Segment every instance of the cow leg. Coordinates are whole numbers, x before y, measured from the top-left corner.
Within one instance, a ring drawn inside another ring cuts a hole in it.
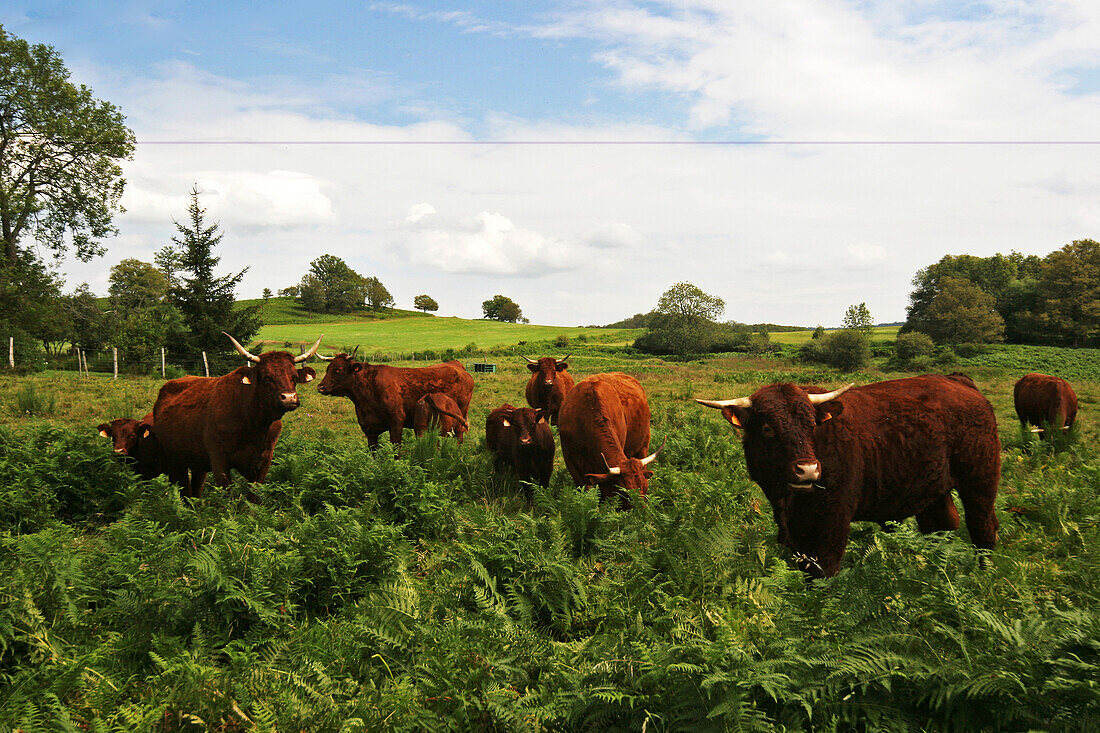
[[[390,442],[396,445],[400,445],[402,441],[403,424],[402,421],[390,426],[389,430]]]
[[[832,506],[817,497],[810,496],[803,499],[792,499],[787,502],[785,514],[790,546],[794,553],[796,565],[811,578],[832,577],[839,571],[841,560],[844,555],[850,532],[851,516],[840,507]]]
[[[951,495],[951,493],[943,495],[940,499],[933,501],[931,505],[916,515],[918,526],[921,532],[925,534],[938,531],[953,531],[959,528],[959,516]]]
[[[992,489],[973,485],[959,490],[965,513],[965,520],[972,542],[978,547],[984,549],[993,549],[998,541],[999,522],[995,512],[996,483],[994,479]]]
[[[191,474],[189,495],[194,498],[201,498],[204,484],[207,475],[207,471],[201,471],[196,469],[192,469]]]

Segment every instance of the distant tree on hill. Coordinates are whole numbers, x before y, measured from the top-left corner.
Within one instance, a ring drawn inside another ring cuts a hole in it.
[[[366,295],[365,297],[367,305],[371,310],[378,311],[388,308],[393,308],[395,304],[395,300],[388,290],[378,278],[372,276],[365,279],[366,287]]]
[[[517,322],[523,318],[522,310],[516,302],[505,296],[497,294],[491,299],[483,302],[482,306],[484,318],[492,320],[496,320],[504,322]]]
[[[271,298],[273,295],[271,288],[265,287],[262,291],[262,299],[266,301]]]
[[[299,284],[297,298],[306,309],[314,312],[335,313],[346,313],[362,306],[367,296],[367,279],[348,266],[344,260],[331,254],[324,254],[310,262],[310,270],[302,278]]]
[[[295,286],[288,286],[290,287],[283,288],[278,291],[278,297],[290,297],[295,299],[299,297],[299,288]]]
[[[862,302],[857,305],[853,305],[849,306],[844,316],[843,325],[844,329],[852,329],[860,332],[869,338],[873,332],[873,321],[870,313],[865,303]]]
[[[414,307],[419,310],[426,312],[433,312],[439,309],[438,303],[432,298],[425,294],[415,296],[414,301]]]
[[[1048,340],[1052,338],[1070,346],[1100,345],[1100,243],[1090,239],[1075,241],[1050,254],[1043,260],[1036,288],[1038,313],[1031,318],[1046,332]]]
[[[824,336],[826,332],[823,326],[819,324],[814,330],[811,336],[811,339],[819,339]]]
[[[647,332],[635,342],[636,348],[650,353],[669,354],[686,354],[707,352],[719,336],[718,326],[715,322],[724,312],[725,304],[723,299],[706,293],[691,283],[681,282],[675,284],[662,294],[650,319]]]
[[[142,309],[165,302],[169,294],[170,284],[166,274],[152,264],[135,259],[131,258],[122,260],[110,269],[108,294],[112,308],[119,313],[123,313],[138,309]]]

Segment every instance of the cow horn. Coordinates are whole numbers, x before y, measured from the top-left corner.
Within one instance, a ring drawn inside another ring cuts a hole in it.
[[[821,404],[837,398],[856,384],[854,383],[849,383],[848,385],[828,393],[820,394],[808,394],[809,400],[812,404]]]
[[[307,360],[315,354],[320,345],[323,335],[323,333],[316,341],[312,347],[307,351],[293,358],[294,363],[301,363]]]
[[[534,364],[538,363],[537,361],[529,358],[524,355],[520,355],[529,363]]]
[[[729,400],[720,401],[716,401],[696,399],[697,403],[710,407],[721,409],[722,408],[731,406],[740,407],[751,410],[752,402],[750,397],[742,397]]]
[[[348,357],[349,360],[354,360],[355,357],[359,347],[358,343],[354,348],[350,355]]]
[[[330,361],[334,359],[336,357],[325,356],[318,353],[318,354],[315,355],[320,359],[326,361]]]
[[[564,357],[560,359],[556,359],[556,363],[560,364],[566,362],[568,358],[570,358],[571,354],[572,353],[568,354]]]
[[[239,354],[251,362],[256,363],[260,363],[260,358],[249,352],[233,337],[225,331],[221,332],[228,337],[234,345]]]
[[[1044,432],[1044,429],[1040,427],[1037,427],[1030,429],[1030,432],[1035,433],[1039,433]]]
[[[610,475],[621,475],[621,467],[611,467],[607,460],[605,455],[601,451],[601,456],[607,468]]]
[[[643,466],[646,466],[654,460],[655,460],[657,456],[664,448],[667,441],[667,435],[666,435],[660,447],[653,453],[640,461]]]

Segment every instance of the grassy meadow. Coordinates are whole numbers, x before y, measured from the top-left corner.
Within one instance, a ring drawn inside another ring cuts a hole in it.
[[[784,345],[799,346],[811,339],[814,329],[809,330],[774,332],[769,332],[769,339],[773,342]],[[876,326],[872,331],[870,338],[871,343],[881,343],[894,341],[901,326]],[[830,332],[837,329],[826,329]]]
[[[1030,367],[986,351],[983,364],[963,365],[995,406],[1004,448],[1000,499],[1001,541],[984,566],[964,530],[921,537],[912,519],[889,531],[857,524],[839,576],[809,583],[789,563],[762,492],[747,477],[740,441],[718,414],[691,399],[742,396],[771,381],[794,380],[830,385],[903,376],[872,368],[852,376],[777,358],[727,357],[675,363],[572,343],[574,377],[620,369],[638,377],[650,397],[655,445],[667,436],[646,500],[625,513],[570,485],[559,454],[553,482],[528,502],[510,477],[496,474],[482,444],[485,415],[504,401],[521,406],[528,371],[520,361],[497,357],[498,373],[477,375],[466,444],[430,437],[368,452],[349,400],[321,397],[310,384],[300,387],[302,406],[288,416],[260,505],[245,503],[240,484],[186,502],[162,479],[138,482],[94,430],[104,419],[145,414],[162,382],[148,377],[82,379],[66,372],[0,376],[0,472],[7,478],[0,504],[0,730],[377,731],[1096,730],[1100,716],[1100,358],[1057,349],[1082,375],[1073,380],[1081,402],[1078,429],[1060,452],[1020,431],[1012,409],[1011,386]],[[402,319],[412,343],[414,323],[451,322],[447,319]],[[1060,363],[1053,352],[1034,352],[1048,364]]]

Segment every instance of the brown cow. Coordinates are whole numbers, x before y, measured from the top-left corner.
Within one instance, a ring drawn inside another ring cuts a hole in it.
[[[813,577],[837,574],[853,521],[896,522],[915,515],[921,532],[957,530],[959,517],[950,493],[954,488],[961,498],[972,543],[989,550],[997,543],[998,523],[994,509],[1000,474],[1000,445],[993,408],[965,375],[926,375],[815,394],[787,382],[759,388],[751,397],[722,401],[696,401],[719,410],[732,425],[743,430],[744,453],[750,477],[762,488],[772,506],[781,542],[794,549],[798,566]]]
[[[495,457],[496,466],[512,468],[521,482],[537,483],[544,488],[548,487],[553,469],[555,446],[553,434],[547,421],[546,413],[530,408],[516,408],[507,403],[490,412],[486,421],[486,445]],[[531,493],[528,488],[525,492],[530,499]]]
[[[1069,430],[1074,424],[1078,408],[1077,397],[1071,385],[1063,378],[1037,373],[1029,373],[1016,382],[1014,389],[1014,401],[1015,409],[1021,423],[1025,428],[1028,424],[1036,426],[1031,431],[1048,440],[1053,437],[1046,432],[1047,427],[1056,430]]]
[[[568,372],[567,355],[563,358],[545,357],[535,360],[524,356],[528,363],[528,367],[533,373],[526,386],[525,394],[527,402],[532,408],[544,410],[548,413],[552,425],[558,424],[559,411],[566,394],[574,387],[574,380]]]
[[[623,373],[613,372],[593,375],[580,381],[566,396],[559,415],[559,432],[563,456],[567,469],[578,486],[599,486],[602,500],[621,495],[627,508],[630,504],[630,493],[635,492],[644,497],[648,488],[648,478],[653,474],[647,467],[661,450],[647,456],[650,439],[650,411],[644,390],[637,380]]]
[[[438,426],[440,435],[445,436],[451,434],[455,435],[459,444],[463,442],[465,434],[469,429],[469,425],[465,418],[459,413],[460,409],[451,397],[442,393],[430,393],[419,400],[415,406],[413,424],[414,434],[419,438],[426,432],[433,423]]]
[[[226,334],[249,364],[220,377],[185,377],[169,381],[161,388],[153,411],[162,467],[172,481],[182,487],[185,495],[200,497],[207,472],[213,471],[215,482],[223,486],[229,483],[231,470],[236,468],[248,481],[262,483],[265,479],[282,426],[281,417],[300,405],[295,385],[313,380],[316,372],[309,366],[296,366],[311,357],[320,345],[321,338],[306,352],[298,356],[282,351],[270,351],[257,356],[250,353],[231,336]]]
[[[329,362],[325,375],[317,389],[324,396],[349,397],[355,406],[357,420],[371,448],[377,447],[379,436],[388,430],[391,443],[400,444],[404,427],[415,428],[414,419],[416,403],[429,393],[442,393],[452,398],[457,405],[463,418],[467,416],[473,389],[473,379],[459,361],[452,361],[430,367],[403,368],[359,362],[342,352],[334,357],[321,357]]]
[[[159,467],[159,452],[153,428],[154,424],[154,413],[149,413],[141,420],[126,418],[120,418],[99,425],[98,430],[100,436],[112,439],[114,452],[127,459],[141,478],[148,480],[162,473]]]

